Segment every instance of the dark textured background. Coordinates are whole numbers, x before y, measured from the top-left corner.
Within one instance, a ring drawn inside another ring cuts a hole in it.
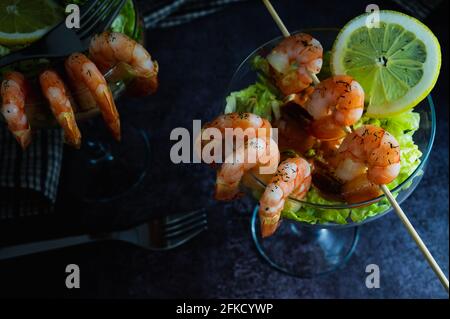
[[[58,211],[54,215],[0,225],[1,243],[14,243],[57,236],[122,228],[136,223],[156,214],[165,214],[209,206],[209,230],[188,244],[170,252],[149,252],[125,243],[101,242],[0,262],[0,296],[134,297],[175,298],[187,297],[303,298],[444,298],[448,297],[396,216],[392,213],[379,220],[361,227],[361,239],[354,255],[344,270],[316,279],[297,279],[276,272],[258,257],[249,233],[249,218],[254,201],[246,199],[227,205],[217,205],[212,199],[214,172],[204,165],[173,165],[169,160],[169,132],[175,126],[192,127],[191,119],[210,119],[219,113],[223,105],[222,96],[236,67],[255,47],[280,34],[259,0],[233,6],[219,13],[176,28],[148,31],[147,47],[161,65],[161,87],[157,95],[143,99],[122,99],[119,103],[123,121],[147,130],[152,137],[152,173],[145,181],[142,189],[131,196],[109,205],[83,206],[78,202],[83,189],[77,154],[69,149],[65,154]],[[402,206],[443,269],[448,274],[449,255],[448,123],[448,0],[425,21],[438,36],[443,47],[443,66],[439,82],[433,92],[438,116],[437,137],[425,176],[417,189]],[[302,1],[273,1],[289,29],[341,26],[365,10],[366,1],[354,1]],[[75,263],[81,267],[82,288],[75,291],[66,291],[64,265]],[[365,265],[377,263],[382,271],[381,288],[369,290],[365,286]],[[377,1],[381,8],[400,9],[388,1]],[[139,155],[139,149],[131,146],[131,151]],[[145,11],[145,1],[139,1]]]

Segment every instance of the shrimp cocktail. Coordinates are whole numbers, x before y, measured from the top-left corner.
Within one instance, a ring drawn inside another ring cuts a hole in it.
[[[76,121],[100,112],[112,136],[119,141],[121,137],[121,128],[119,115],[114,101],[115,97],[111,89],[119,81],[127,81],[127,91],[134,95],[146,95],[156,91],[158,84],[158,66],[144,47],[139,43],[142,35],[133,2],[128,0],[109,30],[94,36],[86,52],[76,52],[62,59],[54,60],[42,59],[22,62],[1,69],[1,90],[2,114],[11,132],[24,150],[31,143],[33,129],[58,125],[64,130],[65,142],[78,149],[81,143],[81,134]],[[55,24],[64,19],[64,10],[66,3],[49,0],[29,1],[0,5],[0,10],[5,10],[6,18],[2,21],[7,21],[14,10],[17,31],[10,26],[2,28],[5,32],[0,33],[0,56],[21,48],[38,39]],[[37,18],[29,9],[38,3],[41,7]],[[25,23],[32,20],[37,25]],[[76,1],[81,6],[85,1]],[[20,27],[20,22],[25,24]]]
[[[239,187],[249,190],[260,203],[255,214],[259,220],[258,247],[263,256],[279,269],[285,270],[273,257],[268,258],[263,238],[276,234],[281,220],[300,222],[304,226],[313,225],[317,228],[333,229],[362,223],[386,213],[390,208],[380,189],[380,185],[387,185],[401,201],[409,195],[408,187],[417,185],[413,178],[422,174],[424,162],[430,150],[434,134],[434,110],[432,104],[421,103],[434,86],[439,73],[441,57],[439,43],[429,29],[414,18],[392,11],[380,11],[380,23],[376,29],[366,25],[367,15],[356,17],[340,30],[312,30],[273,40],[258,49],[241,64],[232,81],[224,113],[204,127],[232,128],[265,125],[277,130],[277,144],[280,155],[278,169],[270,174],[261,174],[257,164],[248,165],[239,154],[236,162],[223,164],[218,168],[216,198],[220,200],[231,200],[239,195]],[[223,196],[222,189],[233,189]]]

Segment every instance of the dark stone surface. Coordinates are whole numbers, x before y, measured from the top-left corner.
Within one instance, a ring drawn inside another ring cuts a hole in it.
[[[173,127],[192,127],[192,119],[209,120],[220,112],[230,78],[242,59],[256,47],[280,33],[259,1],[249,1],[213,15],[176,28],[148,31],[147,47],[161,65],[161,87],[157,95],[142,99],[123,99],[119,102],[123,121],[144,129],[150,133],[152,146],[152,169],[141,190],[132,195],[108,205],[84,206],[78,202],[84,186],[78,179],[82,174],[77,163],[77,153],[66,151],[58,213],[53,216],[2,226],[2,242],[16,242],[40,238],[125,227],[155,215],[185,211],[200,207],[209,207],[209,230],[188,244],[169,252],[150,252],[121,242],[101,242],[0,262],[0,295],[11,295],[87,297],[151,297],[158,298],[195,297],[224,298],[228,297],[267,298],[444,298],[448,297],[396,216],[390,214],[379,220],[361,227],[361,238],[354,255],[344,270],[317,279],[299,279],[287,276],[273,270],[259,258],[250,236],[249,225],[250,215],[254,202],[248,198],[226,205],[217,204],[212,200],[214,172],[205,165],[173,165],[169,160],[169,133]],[[427,171],[419,187],[402,206],[443,269],[448,274],[449,255],[448,232],[448,157],[448,1],[425,22],[438,36],[443,47],[444,63],[439,81],[433,92],[438,116],[437,138]],[[337,2],[320,0],[300,1],[277,1],[278,11],[289,29],[342,26],[345,22],[364,11],[366,3],[362,1]],[[65,266],[70,263],[79,264],[82,274],[82,288],[76,291],[67,291],[64,286]],[[377,263],[381,270],[381,288],[369,290],[364,284],[366,264]],[[381,8],[397,8],[389,2],[379,1]],[[139,148],[130,149],[139,156]]]

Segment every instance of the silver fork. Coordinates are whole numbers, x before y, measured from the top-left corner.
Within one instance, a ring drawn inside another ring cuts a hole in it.
[[[0,68],[19,61],[40,58],[54,58],[66,56],[74,52],[80,52],[87,49],[91,38],[94,34],[104,31],[112,22],[125,4],[126,0],[91,0],[80,8],[80,29],[68,29],[64,21],[58,24],[47,32],[42,38],[25,48],[7,55],[0,59]]]
[[[109,240],[115,240],[127,242],[152,251],[163,251],[173,249],[191,240],[207,229],[207,213],[205,208],[197,210],[154,219],[148,221],[135,227],[125,230],[108,233],[67,237],[58,239],[17,245],[0,248],[0,260],[22,256],[88,243]]]
[[[154,219],[137,227],[124,231],[120,231],[98,236],[97,239],[104,240],[118,240],[128,242],[149,250],[168,250],[173,249],[187,242],[198,235],[202,232],[207,229],[207,211],[203,208],[191,212],[172,215]]]

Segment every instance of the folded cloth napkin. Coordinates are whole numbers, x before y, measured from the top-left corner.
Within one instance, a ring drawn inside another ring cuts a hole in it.
[[[235,3],[242,2],[248,0],[175,0],[171,1],[163,0],[157,0],[155,1],[150,1],[151,5],[147,8],[147,13],[144,18],[144,24],[146,28],[164,28],[176,26],[189,22],[193,20],[216,12],[223,9],[228,5]]]
[[[33,142],[25,152],[22,151],[3,123],[0,122],[0,220],[29,215],[50,212],[56,199],[63,151],[63,136],[61,129],[41,130],[36,132],[33,138]],[[143,6],[144,16],[144,24],[146,28],[164,28],[176,26],[216,12],[231,4],[249,0],[148,0],[139,2]],[[393,0],[418,18],[424,18],[443,1],[441,0]]]
[[[46,213],[51,211],[55,202],[57,193],[63,149],[63,135],[61,129],[37,130],[33,136],[32,142],[24,152],[10,132],[2,122],[0,125],[0,220],[24,216]]]
[[[401,6],[411,14],[420,19],[423,19],[427,17],[443,0],[394,0],[394,3],[395,2]]]

